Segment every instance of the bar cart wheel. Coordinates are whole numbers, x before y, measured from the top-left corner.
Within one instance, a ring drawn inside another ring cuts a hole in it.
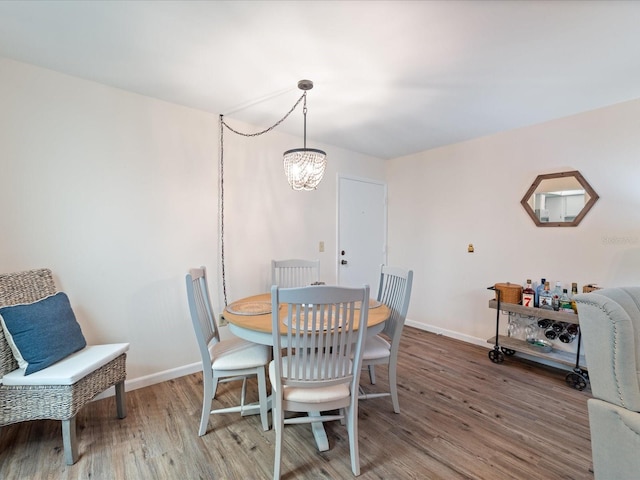
[[[494,349],[489,351],[488,354],[489,359],[494,363],[503,363],[504,361],[504,355],[496,346]]]
[[[507,356],[511,356],[515,355],[516,351],[512,349],[504,347],[501,347],[502,352]]]
[[[581,391],[585,389],[587,385],[588,380],[588,376],[586,372],[579,368],[575,368],[573,372],[569,372],[566,376],[566,381],[567,385],[573,388]]]

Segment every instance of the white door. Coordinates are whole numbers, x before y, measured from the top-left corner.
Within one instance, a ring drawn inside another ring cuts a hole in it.
[[[386,262],[386,185],[378,181],[340,176],[338,180],[338,260],[338,284],[345,286],[360,286],[367,283],[370,287],[372,297],[376,297],[379,278],[380,265]]]

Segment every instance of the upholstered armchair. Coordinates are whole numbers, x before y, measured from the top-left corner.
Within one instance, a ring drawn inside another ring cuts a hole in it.
[[[595,480],[619,480],[640,478],[640,389],[639,384],[640,362],[640,287],[626,287],[605,289],[575,296],[593,398],[588,400],[588,408]]]

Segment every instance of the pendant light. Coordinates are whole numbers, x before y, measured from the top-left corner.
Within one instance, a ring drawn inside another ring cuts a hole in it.
[[[304,117],[304,139],[303,148],[299,148],[288,150],[284,152],[283,159],[284,170],[290,185],[294,190],[315,190],[323,177],[326,166],[326,154],[323,150],[306,148],[306,120],[307,110],[306,99],[307,91],[313,88],[313,82],[309,80],[300,80],[298,83],[298,88],[304,91],[303,115]]]

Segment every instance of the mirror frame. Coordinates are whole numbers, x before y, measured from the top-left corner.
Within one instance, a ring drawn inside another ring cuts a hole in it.
[[[573,227],[578,225],[600,197],[593,189],[582,175],[577,170],[550,174],[539,175],[532,184],[522,199],[521,203],[527,213],[538,227]],[[563,178],[565,177],[573,177],[578,181],[585,191],[585,193],[589,195],[589,199],[580,212],[572,222],[541,222],[529,204],[529,200],[541,183],[543,181],[547,179]]]

